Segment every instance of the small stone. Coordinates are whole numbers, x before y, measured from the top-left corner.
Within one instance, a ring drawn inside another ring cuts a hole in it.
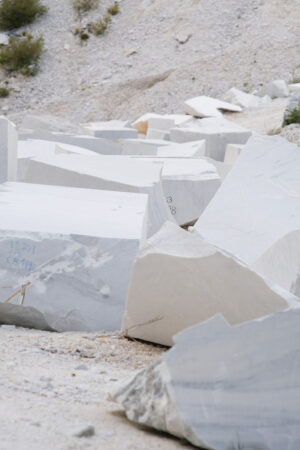
[[[78,365],[76,368],[75,366],[75,370],[80,370],[87,371],[88,369],[88,368],[85,364],[82,364]]]
[[[79,432],[75,434],[75,436],[80,438],[85,437],[91,437],[95,435],[95,430],[94,426],[90,425],[84,428]]]
[[[187,43],[190,38],[191,38],[192,34],[191,32],[183,31],[184,32],[180,32],[177,36],[176,39],[180,44],[184,44]]]
[[[133,48],[129,49],[125,49],[124,51],[124,55],[127,57],[131,56],[132,55],[137,53],[137,50]]]

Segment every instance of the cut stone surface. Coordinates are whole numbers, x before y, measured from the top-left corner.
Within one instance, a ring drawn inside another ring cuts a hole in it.
[[[194,98],[185,101],[184,106],[184,112],[195,117],[203,118],[204,117],[222,117],[221,110],[228,111],[236,112],[240,112],[243,110],[238,106],[234,105],[217,99],[205,96],[202,96]]]
[[[261,97],[263,97],[267,95],[272,98],[276,98],[287,97],[289,96],[289,90],[287,84],[284,80],[276,80],[266,84],[260,88],[256,94],[257,95]]]
[[[276,136],[257,136],[250,139],[221,187],[200,218],[195,227],[202,237],[213,244],[229,252],[248,264],[252,264],[257,260],[273,245],[287,234],[300,228],[300,154],[298,146]]]
[[[0,117],[0,183],[8,181],[15,181],[17,178],[17,133],[15,125],[4,117]]]
[[[25,160],[19,172],[20,177],[19,181],[30,183],[65,186],[92,189],[99,189],[113,191],[143,193],[149,195],[148,210],[147,235],[151,236],[161,227],[166,220],[173,220],[165,198],[161,182],[161,172],[163,168],[163,162],[154,162],[147,158],[140,159],[115,156],[105,156],[89,152],[95,156],[81,154],[61,153],[40,155]],[[58,149],[72,147],[64,144],[59,144]]]
[[[81,125],[81,130],[86,134],[90,134],[90,135],[98,138],[102,138],[110,140],[127,139],[133,139],[138,137],[138,133],[136,129],[131,128],[128,122],[114,121],[110,121],[106,122],[93,122]]]
[[[206,156],[210,157],[219,161],[224,161],[225,152],[227,144],[245,144],[251,136],[252,132],[234,123],[227,120],[211,119],[203,119],[187,128],[175,128],[171,129],[171,141],[181,143],[204,139],[206,142]]]
[[[76,135],[68,134],[60,132],[53,132],[45,130],[20,130],[19,137],[20,140],[43,140],[67,144],[81,147],[94,152],[102,154],[114,155],[118,155],[122,153],[122,147],[116,142],[107,139],[97,138],[92,136],[82,135]]]
[[[168,221],[160,231],[151,238],[141,247],[134,266],[126,304],[126,310],[122,324],[122,329],[125,334],[132,337],[165,345],[173,345],[173,335],[185,328],[208,319],[219,313],[232,325],[265,316],[274,312],[284,310],[296,300],[294,296],[281,288],[266,281],[255,272],[234,258],[202,240],[200,236],[186,232]]]
[[[215,167],[204,159],[180,158],[152,158],[148,157],[141,159],[162,165],[162,182],[163,190],[168,206],[173,217],[179,225],[184,225],[188,223],[193,222],[200,216],[211,200],[220,186],[221,182],[220,177]]]
[[[228,164],[233,165],[236,161],[244,147],[244,145],[232,144],[228,144],[226,147],[225,155],[224,159],[224,163]]]
[[[122,155],[143,155],[156,156],[157,152],[160,147],[169,146],[170,142],[164,140],[154,139],[126,139],[118,141],[122,147]]]
[[[177,114],[162,115],[151,113],[147,113],[132,123],[132,127],[136,129],[139,132],[137,133],[146,135],[148,131],[148,127],[165,130],[165,131],[169,131],[172,127],[176,126],[180,126],[192,121],[193,119],[192,117],[187,115]]]
[[[271,103],[271,98],[267,95],[263,97],[260,97],[252,94],[246,93],[236,88],[232,88],[224,94],[224,100],[231,103],[244,108],[259,108],[267,105]]]
[[[299,297],[300,297],[300,229],[299,229],[286,235],[278,241],[269,249],[253,264],[252,268],[267,278]]]
[[[150,128],[148,128],[147,135],[147,139],[157,139],[170,141],[170,132],[158,129]]]
[[[10,314],[12,303],[23,308],[31,307],[41,313],[48,327],[59,331],[74,330],[101,330],[114,331],[120,328],[132,266],[141,240],[147,235],[145,227],[147,204],[147,195],[139,194],[14,183],[6,183],[0,186],[0,289],[1,311],[7,307]],[[18,309],[16,313],[16,323],[23,318]],[[36,317],[39,324],[42,318]]]
[[[300,388],[299,384],[300,370],[300,361],[297,357],[299,346],[300,332],[299,328],[300,312],[299,308],[271,315],[266,318],[231,327],[219,316],[184,331],[175,337],[175,347],[163,355],[161,359],[139,372],[134,376],[119,383],[111,393],[110,398],[124,407],[127,417],[132,421],[164,431],[185,439],[197,446],[207,449],[227,450],[231,449],[298,450],[300,445]]]
[[[157,157],[170,157],[197,158],[204,157],[206,153],[206,140],[198,140],[200,141],[195,141],[183,143],[182,144],[170,143],[170,145],[158,148],[157,153]]]

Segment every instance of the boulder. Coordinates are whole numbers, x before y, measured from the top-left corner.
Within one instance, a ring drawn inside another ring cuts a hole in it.
[[[205,96],[202,96],[194,98],[185,101],[184,106],[184,112],[192,116],[200,118],[209,117],[222,117],[222,111],[226,111],[239,112],[243,110],[240,107],[217,99]]]
[[[0,285],[1,317],[7,313],[12,324],[11,304],[25,308],[33,308],[40,313],[35,315],[39,324],[44,321],[49,328],[59,331],[78,330],[101,330],[114,331],[120,329],[121,321],[124,312],[126,296],[133,263],[141,241],[146,235],[145,227],[148,195],[17,183],[5,183],[0,186]],[[31,315],[29,310],[23,314],[17,307],[15,324]]]
[[[110,394],[110,399],[123,406],[127,416],[131,421],[172,434],[204,449],[230,450],[228,449],[298,450],[300,446],[300,384],[300,360],[298,356],[300,335],[300,308],[271,315],[266,318],[231,327],[219,316],[184,331],[175,337],[175,347],[163,355],[158,361],[138,372],[129,379],[119,382]]]
[[[160,231],[142,245],[135,262],[126,303],[126,310],[122,324],[122,331],[128,336],[165,345],[172,345],[174,335],[185,328],[206,320],[220,312],[230,325],[234,325],[265,316],[271,313],[287,309],[294,297],[288,292],[267,281],[238,260],[203,240],[200,236],[186,232],[168,221]]]
[[[17,177],[17,135],[16,126],[11,122],[4,117],[0,117],[0,183],[7,181],[15,181]]]
[[[257,92],[256,95],[260,97],[268,96],[274,99],[275,98],[289,97],[289,91],[287,83],[283,80],[276,80],[262,86]]]
[[[273,245],[287,234],[300,228],[300,156],[299,147],[278,136],[255,136],[250,139],[224,182],[196,224],[195,229],[204,239],[236,256],[247,264],[252,264],[257,260]]]
[[[122,148],[122,155],[141,155],[156,156],[159,148],[171,144],[167,141],[158,139],[123,139],[119,141]]]

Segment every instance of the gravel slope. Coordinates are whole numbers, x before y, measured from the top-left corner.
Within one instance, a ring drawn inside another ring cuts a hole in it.
[[[109,30],[104,37],[92,37],[82,46],[72,32],[81,23],[73,11],[69,0],[43,0],[49,8],[48,14],[26,29],[35,35],[44,34],[47,51],[42,60],[40,73],[32,79],[24,81],[22,77],[12,79],[10,85],[18,90],[7,100],[2,100],[0,106],[9,104],[9,114],[26,110],[50,112],[78,121],[117,118],[135,118],[146,111],[169,112],[182,110],[182,101],[188,97],[201,94],[220,95],[233,85],[240,88],[251,89],[266,81],[279,78],[292,79],[294,69],[300,65],[300,0],[184,0],[120,0],[120,14],[114,17]],[[100,8],[83,18],[83,24],[103,16],[107,7],[112,4],[112,0],[102,0]],[[182,32],[189,32],[192,37],[184,44],[179,44],[175,38]],[[136,50],[131,56],[124,55],[127,50]]]

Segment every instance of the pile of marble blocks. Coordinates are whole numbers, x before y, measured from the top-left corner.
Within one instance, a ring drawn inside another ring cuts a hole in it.
[[[185,114],[145,114],[131,123],[127,121],[94,122],[76,125],[47,116],[25,118],[19,130],[5,118],[0,119],[0,322],[57,331],[75,330],[116,331],[125,336],[172,347],[160,360],[117,387],[110,397],[123,406],[129,419],[184,438],[199,447],[216,450],[233,448],[298,449],[300,440],[299,404],[296,400],[299,389],[299,365],[297,361],[300,281],[300,148],[277,136],[262,136],[229,120],[226,111],[238,116],[243,109],[260,109],[274,97],[286,95],[284,83],[275,82],[255,95],[232,89],[220,100],[202,96],[186,101],[183,107]]]

